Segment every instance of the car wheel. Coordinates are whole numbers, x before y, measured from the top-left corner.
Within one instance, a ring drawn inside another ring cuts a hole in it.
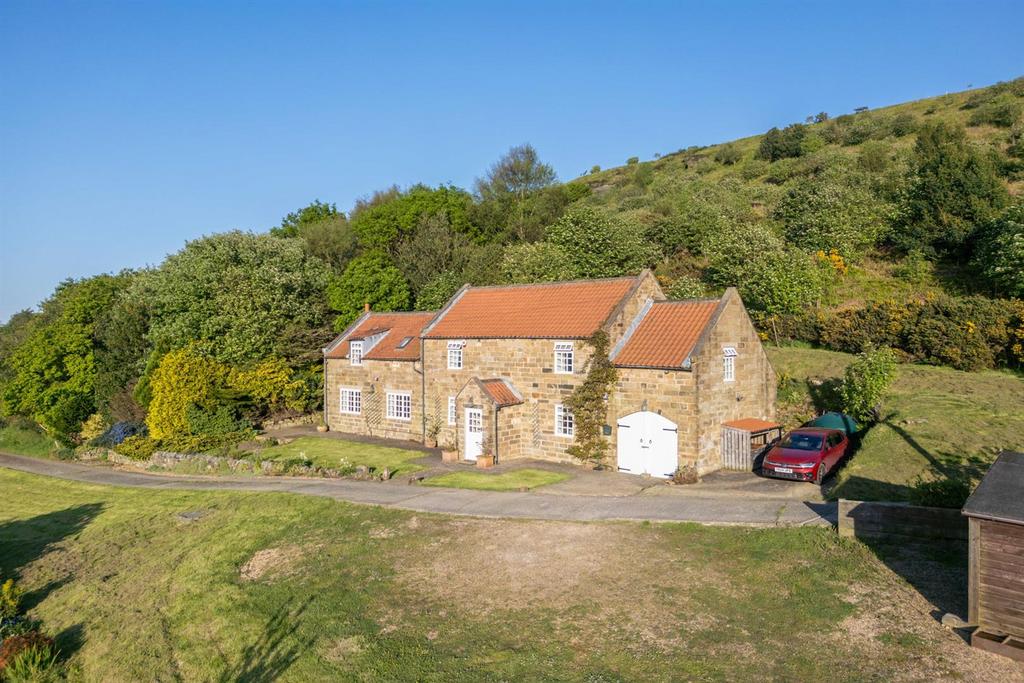
[[[828,473],[826,461],[825,463],[824,459],[820,464],[814,481],[815,484],[821,486]]]

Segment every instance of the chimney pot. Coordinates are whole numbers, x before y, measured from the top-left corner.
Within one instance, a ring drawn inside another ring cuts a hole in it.
[[[370,312],[370,303],[368,302],[364,302],[364,312]]]

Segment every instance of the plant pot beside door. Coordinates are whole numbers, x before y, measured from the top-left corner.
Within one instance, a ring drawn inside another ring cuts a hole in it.
[[[477,457],[476,462],[476,467],[478,468],[485,469],[493,467],[495,463],[493,454],[482,454]]]

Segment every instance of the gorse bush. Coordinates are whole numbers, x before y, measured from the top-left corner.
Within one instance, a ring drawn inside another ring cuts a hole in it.
[[[927,507],[962,508],[971,492],[971,487],[967,482],[959,479],[951,479],[923,480],[919,478],[911,488],[910,497],[913,504]]]
[[[12,619],[18,615],[21,600],[23,592],[15,583],[12,579],[7,579],[0,583],[0,621]]]
[[[896,357],[890,348],[870,349],[861,353],[855,361],[846,367],[840,390],[844,411],[859,421],[867,421],[877,417],[877,408],[884,393],[894,378],[896,371]]]

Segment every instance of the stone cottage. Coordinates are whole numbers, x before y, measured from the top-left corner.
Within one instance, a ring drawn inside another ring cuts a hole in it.
[[[695,465],[701,473],[721,468],[722,423],[744,418],[767,419],[774,417],[775,375],[737,292],[730,288],[720,299],[667,301],[653,275],[648,270],[635,277],[490,287],[463,286],[440,311],[425,313],[379,313],[367,311],[325,349],[325,417],[330,430],[420,441],[434,438],[471,461],[486,451],[500,460],[523,458],[571,461],[566,451],[575,436],[574,418],[563,402],[585,378],[592,350],[587,340],[600,328],[610,336],[610,358],[618,370],[619,380],[607,398],[607,423],[603,431],[610,444],[610,464],[624,471],[668,476],[681,465]]]

